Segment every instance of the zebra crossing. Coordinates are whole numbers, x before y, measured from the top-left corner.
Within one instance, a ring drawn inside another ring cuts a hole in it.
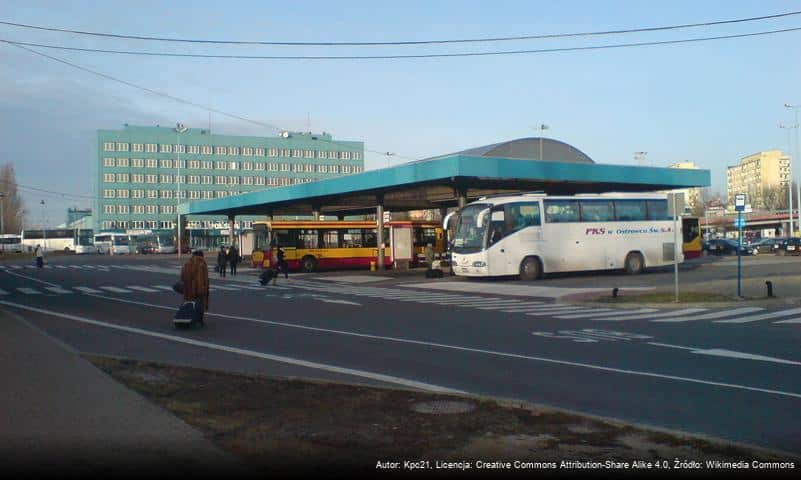
[[[675,309],[641,308],[617,308],[604,306],[548,303],[527,298],[506,298],[446,292],[416,291],[412,290],[400,291],[395,288],[335,283],[335,284],[296,279],[292,283],[293,287],[318,293],[336,295],[348,295],[460,308],[467,308],[485,311],[492,311],[536,317],[548,317],[563,320],[585,319],[601,322],[619,322],[640,320],[658,323],[681,323],[701,321],[724,324],[741,324],[768,320],[778,324],[801,324],[801,308],[790,308],[771,311],[762,307],[702,308],[698,307]]]
[[[142,293],[156,293],[173,292],[173,287],[168,285],[136,285],[114,286],[76,286],[66,287],[55,285],[50,286],[24,287],[19,287],[7,290],[0,288],[0,296],[4,296],[12,294],[36,295],[49,294],[54,294],[65,295],[78,293],[87,294],[102,294],[112,293],[119,294]],[[257,285],[236,284],[238,285],[210,285],[209,290],[215,292],[267,291],[268,287]],[[270,286],[269,290],[290,290],[290,287]]]

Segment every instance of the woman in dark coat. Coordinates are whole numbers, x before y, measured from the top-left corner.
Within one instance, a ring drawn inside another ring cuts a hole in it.
[[[226,274],[227,255],[225,247],[221,247],[217,257],[217,262],[218,272],[220,276],[224,278]]]
[[[230,248],[229,248],[227,257],[230,265],[230,271],[231,275],[236,275],[237,271],[237,265],[240,260],[238,249],[234,245]]]

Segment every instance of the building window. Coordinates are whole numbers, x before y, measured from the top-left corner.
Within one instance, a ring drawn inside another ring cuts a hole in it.
[[[116,191],[111,189],[104,189],[103,192],[103,197],[106,198],[115,198]]]
[[[158,205],[146,205],[146,210],[147,214],[154,214],[158,213]]]
[[[202,161],[201,166],[202,169],[209,170],[213,169],[213,162],[211,161]]]
[[[225,185],[226,183],[226,177],[224,176],[216,176],[215,179],[215,184],[220,185]]]
[[[106,167],[113,167],[117,164],[116,163],[114,158],[106,157],[107,158],[103,158],[103,166]]]
[[[302,158],[302,150],[298,149],[293,149],[291,153],[291,156],[295,158]]]
[[[351,172],[351,167],[347,165],[343,165],[342,168],[342,173],[345,174],[350,174]]]
[[[242,162],[241,167],[242,165],[242,170],[252,170],[253,168],[253,164],[250,162]]]
[[[117,198],[129,198],[129,190],[125,189],[118,189],[117,192]]]
[[[158,183],[158,176],[154,174],[148,174],[146,175],[145,176],[145,182],[151,184]]]
[[[340,152],[340,159],[345,160],[350,160],[350,152],[342,151],[344,152]]]
[[[173,197],[173,191],[171,190],[161,190],[160,193],[160,198],[163,199],[172,199]]]
[[[212,146],[204,145],[205,146],[201,146],[201,153],[205,155],[211,155],[213,152]]]
[[[216,191],[216,197],[219,198],[224,198],[226,196],[226,192],[224,191]]]
[[[145,152],[148,153],[156,153],[157,151],[157,145],[155,144],[145,144]]]
[[[361,153],[359,152],[353,152],[352,155],[353,160],[360,160],[361,158]]]
[[[228,154],[231,155],[238,156],[239,154],[239,147],[228,147]]]
[[[218,146],[214,147],[214,153],[217,155],[226,155],[227,153],[227,148],[223,146]]]
[[[283,157],[289,157],[290,155],[290,150],[288,149],[280,149],[280,156]]]
[[[191,169],[200,169],[200,161],[196,160],[190,160],[188,163],[188,168]]]
[[[187,153],[192,154],[199,154],[200,152],[200,147],[196,145],[191,145],[187,146]]]
[[[213,181],[212,176],[211,176],[206,175],[202,176],[202,184],[212,184]]]
[[[162,153],[172,153],[172,144],[160,144],[159,152]]]
[[[106,151],[111,152],[115,151],[115,143],[113,142],[104,142],[103,145],[103,151]]]
[[[115,175],[112,173],[105,173],[107,174],[103,174],[103,179],[104,183],[114,183],[115,181]]]
[[[129,206],[127,205],[118,205],[117,208],[117,213],[120,214],[129,214]]]
[[[189,199],[200,199],[200,191],[192,190],[190,191],[189,192]]]
[[[131,166],[134,168],[143,168],[144,164],[144,159],[138,158],[140,159],[132,159],[131,162]]]
[[[161,160],[160,161],[160,167],[163,168],[172,168],[172,160],[170,159],[163,159]]]
[[[157,168],[158,164],[158,163],[157,159],[146,159],[146,167],[149,168]]]
[[[254,155],[262,157],[265,156],[265,149],[260,147],[256,147],[254,150]]]
[[[254,163],[254,170],[260,171],[264,171],[265,169],[265,163],[263,162],[258,162]]]
[[[160,177],[160,183],[164,184],[168,184],[172,183],[172,175],[166,174],[162,174]]]
[[[270,163],[269,166],[269,171],[279,171],[279,165],[276,163]]]
[[[252,156],[253,154],[253,148],[251,147],[242,147],[242,156]]]
[[[239,177],[237,176],[232,176],[228,177],[228,184],[231,185],[238,185],[239,183]]]
[[[255,177],[255,185],[264,186],[265,184],[265,177],[257,176],[259,177]]]
[[[290,171],[290,164],[286,163],[282,163],[281,166],[281,171],[287,172]]]
[[[237,170],[238,168],[238,163],[236,162],[229,162],[228,165],[228,169],[231,170]]]
[[[132,199],[133,198],[140,199],[144,197],[144,191],[140,189],[134,189],[136,190],[131,190]]]
[[[115,212],[115,205],[111,204],[106,204],[105,206],[104,204],[103,210],[105,214],[114,214]]]
[[[305,150],[304,155],[304,157],[310,159],[314,158],[314,151],[312,150]]]
[[[182,144],[176,144],[174,147],[174,152],[179,153],[186,153],[186,146]]]
[[[271,157],[277,157],[279,152],[280,151],[276,148],[269,148],[268,151],[268,156]]]
[[[130,183],[144,183],[144,175],[142,174],[132,174],[132,182]]]
[[[318,165],[317,168],[317,172],[320,173],[327,173],[327,165]]]
[[[173,163],[173,167],[176,168],[182,169],[186,168],[186,160],[178,160],[176,159]]]
[[[202,194],[203,199],[210,199],[214,198],[213,194],[215,193],[212,191],[203,191]]]
[[[220,170],[225,170],[227,167],[227,163],[223,161],[216,161],[215,164],[215,169]]]
[[[242,178],[242,184],[245,185],[253,185],[254,181],[253,182],[254,177],[250,176],[245,176],[243,177]]]
[[[129,174],[125,173],[120,173],[116,174],[116,181],[119,183],[128,183],[129,181]]]
[[[159,208],[159,212],[162,214],[172,214],[174,209],[174,205],[160,205]]]
[[[329,165],[329,172],[332,173],[338,174],[339,172],[339,166],[337,165]]]
[[[184,175],[175,175],[174,178],[174,182],[178,184],[185,184],[186,182],[186,176]]]
[[[338,153],[334,151],[329,151],[328,156],[329,159],[337,159],[338,157]]]
[[[140,143],[135,143],[131,144],[131,151],[134,152],[143,152],[144,148],[144,145]]]
[[[122,143],[118,142],[116,146],[117,147],[117,151],[122,152],[128,152],[129,150],[129,144],[127,143]]]
[[[312,164],[306,164],[305,167],[305,172],[309,173],[313,173],[314,171],[314,165]]]

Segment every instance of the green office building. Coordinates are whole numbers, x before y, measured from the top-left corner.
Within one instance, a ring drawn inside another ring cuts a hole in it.
[[[209,129],[134,126],[126,125],[120,130],[97,130],[97,188],[98,196],[93,225],[95,231],[173,231],[177,225],[177,204],[195,200],[221,198],[259,190],[303,183],[361,172],[364,167],[364,142],[333,140],[329,133],[283,132],[275,137],[238,136],[213,134]],[[216,216],[191,216],[185,218],[186,238],[191,239],[192,247],[213,248],[226,240],[229,226],[227,218]],[[249,229],[252,221],[264,217],[238,217],[236,226],[240,231]]]

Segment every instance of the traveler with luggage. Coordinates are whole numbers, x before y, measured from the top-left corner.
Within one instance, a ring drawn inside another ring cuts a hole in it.
[[[282,272],[284,273],[285,279],[288,279],[288,267],[284,259],[284,252],[280,245],[276,245],[276,249],[277,269],[273,278],[274,285],[278,284],[277,283],[277,278],[279,273]]]
[[[183,267],[181,273],[181,277],[182,291],[184,302],[179,309],[174,321],[177,328],[178,324],[190,325],[195,324],[204,325],[204,312],[208,310],[209,300],[209,281],[208,268],[201,250],[196,250],[192,255],[189,260]]]

